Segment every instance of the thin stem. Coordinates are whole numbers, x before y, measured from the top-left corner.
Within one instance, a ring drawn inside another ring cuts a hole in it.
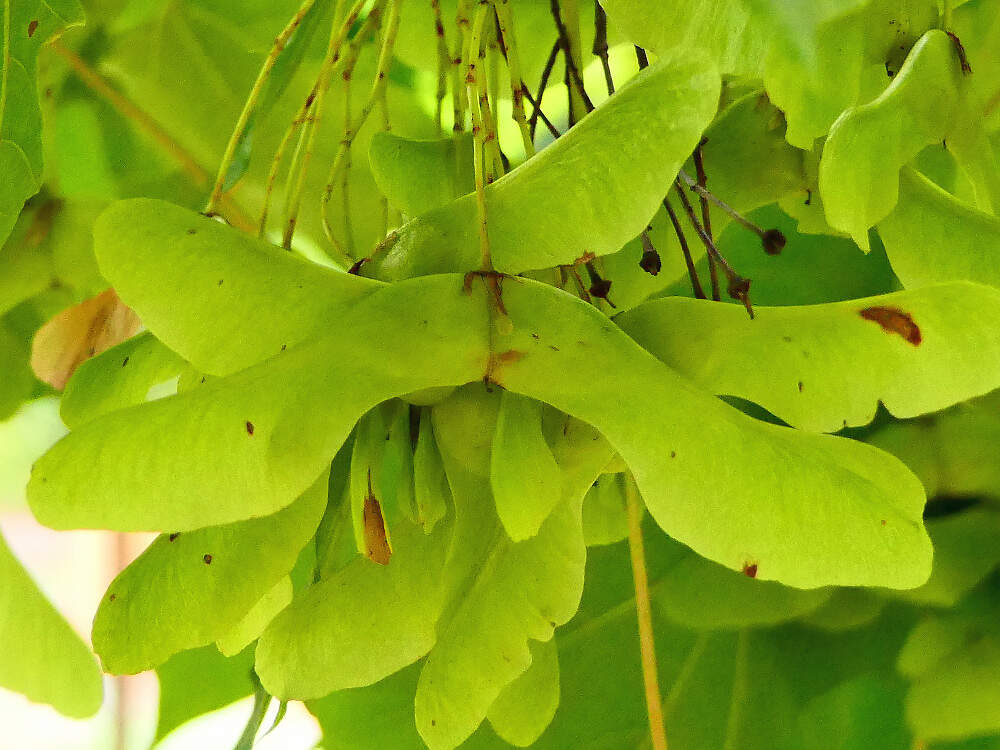
[[[676,179],[675,187],[689,220],[705,246],[707,252],[722,268],[727,277],[728,285],[727,291],[732,298],[742,302],[752,319],[754,315],[749,295],[750,280],[744,278],[737,273],[719,252],[712,239],[708,236],[695,215],[694,210],[681,184],[680,179]]]
[[[349,256],[354,257],[353,227],[351,222],[350,199],[350,172],[352,165],[352,153],[348,145],[342,170],[340,183],[342,196],[342,206],[344,230],[344,251]],[[345,136],[351,129],[351,76],[344,76],[344,130]]]
[[[440,5],[440,0],[430,0],[435,26],[435,33],[437,40],[437,82],[435,119],[437,128],[440,133],[443,129],[442,120],[443,102],[447,93],[447,82],[449,70],[452,65],[452,59],[449,53]]]
[[[486,150],[485,154],[487,171],[486,177],[488,185],[504,174],[506,170],[503,156],[500,150],[498,132],[498,119],[490,103],[490,94],[493,93],[493,101],[496,102],[497,76],[498,69],[497,62],[497,54],[491,41],[480,53],[480,64],[477,68],[477,88],[482,119],[484,126],[483,140]],[[489,47],[489,79],[482,74],[482,67],[486,62],[486,47]],[[488,32],[484,25],[484,34]]]
[[[487,211],[485,195],[485,186],[484,161],[485,151],[483,115],[480,106],[480,77],[479,64],[482,32],[489,6],[480,5],[474,18],[471,29],[467,37],[464,58],[466,62],[466,77],[468,105],[472,115],[474,142],[474,165],[481,258],[481,268],[484,272],[492,269],[487,226]]]
[[[953,0],[943,0],[943,5],[941,21],[941,28],[947,31],[952,27],[953,4]]]
[[[130,100],[116,90],[81,58],[55,39],[49,43],[49,48],[66,60],[82,83],[103,99],[121,116],[135,125],[137,129],[146,134],[176,162],[198,188],[206,188],[210,183],[210,175],[181,144],[176,141],[162,126]],[[229,197],[223,196],[221,213],[231,225],[243,231],[253,231],[254,223]]]
[[[258,237],[263,237],[265,233],[271,199],[278,172],[288,146],[298,129],[310,118],[313,111],[318,84],[316,83],[287,129],[272,159],[267,178],[263,200],[263,205],[258,224]]]
[[[388,134],[392,130],[388,96],[388,86],[384,84],[379,92],[378,101],[378,106],[382,122],[382,130]],[[388,231],[389,219],[389,202],[387,196],[383,194],[380,197],[381,225],[380,237],[384,237]],[[438,101],[438,114],[440,117],[441,104],[441,100]],[[353,247],[349,247],[349,253],[354,256]],[[447,82],[446,75],[443,80],[446,89]]]
[[[467,92],[463,80],[463,74],[464,50],[469,30],[472,0],[458,0],[456,15],[456,22],[457,33],[451,56],[452,64],[453,129],[456,134],[464,131]]]
[[[286,26],[275,39],[270,51],[255,81],[224,152],[213,188],[205,209],[206,214],[214,214],[224,188],[227,176],[239,144],[245,136],[251,118],[256,110],[259,99],[264,90],[274,66],[289,40],[314,4],[316,0],[304,0],[299,9]]]
[[[583,63],[580,24],[579,0],[552,0],[552,4],[558,6],[557,28],[564,43],[564,50],[567,67],[567,75],[574,86],[568,85],[571,111],[574,121],[578,121],[595,108],[587,95],[582,78]]]
[[[609,61],[609,50],[607,38],[607,18],[606,13],[599,2],[594,2],[595,12],[595,36],[592,49],[593,54],[600,59],[605,77],[606,85],[609,96],[615,92],[615,87]]]
[[[526,89],[521,70],[518,49],[514,33],[515,28],[512,10],[508,0],[492,0],[496,13],[500,36],[508,66],[512,96],[512,117],[520,129],[526,157],[530,158],[535,152],[532,133],[529,129],[523,102]]]
[[[313,117],[307,122],[302,134],[304,147],[300,164],[293,180],[291,170],[289,176],[290,189],[286,197],[285,225],[282,246],[290,250],[297,219],[306,177],[316,140],[316,135],[323,117],[323,111],[327,93],[334,68],[340,57],[340,51],[344,41],[366,4],[366,0],[357,0],[339,27],[336,17],[331,26],[331,31],[318,82]],[[372,14],[380,14],[383,3],[377,3],[369,13],[369,20]]]
[[[563,21],[559,0],[550,0],[550,9],[558,31],[560,43],[562,47],[567,76],[573,85],[569,86],[570,94],[572,119],[578,120],[580,115],[578,111],[581,105],[587,113],[593,110],[594,106],[586,92],[578,65],[579,51],[578,34],[574,37],[577,42],[575,51],[568,25]],[[567,7],[575,7],[575,3],[567,2]],[[579,99],[574,97],[574,89]]]
[[[389,69],[392,61],[392,53],[399,27],[401,0],[391,0],[389,11],[377,65],[376,75],[368,98],[358,116],[352,120],[349,127],[345,133],[331,167],[321,200],[322,223],[327,236],[336,246],[336,242],[328,219],[328,207],[332,194],[335,181],[344,164],[354,140],[379,100],[387,83]],[[355,47],[352,46],[352,67],[356,58]]]
[[[710,201],[727,213],[730,217],[742,226],[760,237],[765,250],[769,254],[778,254],[786,243],[786,239],[781,231],[776,229],[764,229],[749,220],[710,191],[701,182],[701,172],[699,172],[699,181],[697,182],[683,170],[679,170],[679,177],[691,190],[699,195],[704,205],[704,201]]]
[[[533,100],[526,90],[525,94],[534,107],[528,123],[530,135],[533,141],[539,117],[547,124],[551,132],[556,130],[540,110],[541,104],[547,84],[562,45],[560,36],[556,38],[542,72],[536,96]]]
[[[705,190],[707,182],[707,177],[704,167],[702,155],[702,147],[705,141],[703,139],[694,150],[693,157],[698,177],[698,186]],[[708,258],[713,301],[721,301],[717,264],[710,254]],[[699,192],[703,226],[707,235],[711,238],[713,235],[711,225],[710,209],[707,197]]]
[[[526,88],[523,92],[525,97],[532,104],[534,108],[532,117],[536,119],[540,118],[554,138],[558,139],[562,135],[540,108],[540,104],[530,94]]]
[[[700,282],[686,238],[677,216],[667,196],[663,198],[663,205],[670,219],[682,251],[691,283],[693,292],[695,297],[701,299],[705,299],[706,297]]]
[[[626,480],[626,508],[629,531],[628,539],[635,591],[643,676],[651,740],[654,750],[667,750],[667,744],[659,685],[648,581],[641,524],[643,511],[636,484],[633,478]]]

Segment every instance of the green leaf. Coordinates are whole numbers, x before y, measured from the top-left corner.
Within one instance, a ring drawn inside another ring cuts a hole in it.
[[[83,362],[74,373],[64,391],[59,414],[68,427],[73,428],[100,416],[145,401],[151,388],[178,375],[184,365],[184,361],[146,331]]]
[[[619,542],[628,536],[628,525],[625,510],[625,484],[626,478],[624,474],[604,474],[596,480],[584,498],[582,517],[584,534],[587,546],[604,545]]]
[[[327,750],[427,750],[417,731],[414,719],[413,698],[422,664],[415,664],[400,671],[369,687],[342,690],[306,704],[309,710],[317,719],[323,731],[322,747]]]
[[[962,75],[952,40],[941,30],[932,30],[925,34],[912,49],[904,65],[885,92],[872,102],[846,110],[833,125],[825,145],[819,171],[819,186],[830,225],[851,235],[863,250],[868,251],[868,229],[886,217],[898,201],[898,171],[926,146],[944,139],[953,126],[958,108]]]
[[[896,417],[907,418],[936,411],[1000,387],[1000,342],[994,333],[1000,325],[1000,293],[989,287],[962,282],[855,300],[816,306],[756,308],[753,321],[737,306],[690,299],[666,298],[650,302],[616,317],[616,322],[646,349],[697,384],[717,394],[736,396],[758,403],[789,424],[812,432],[832,432],[846,426],[866,425],[874,418],[879,401]],[[864,378],[844,378],[842,374],[860,368]]]
[[[498,517],[511,540],[518,542],[533,537],[561,499],[561,479],[558,465],[542,434],[542,419],[541,406],[538,402],[505,391],[501,396],[491,454],[490,483]]]
[[[546,642],[531,641],[530,645],[531,663],[527,670],[505,687],[490,708],[487,717],[493,730],[509,744],[519,747],[529,747],[538,739],[552,720],[558,707],[560,691],[558,653],[554,639]]]
[[[867,675],[840,684],[832,690],[812,700],[799,715],[795,743],[788,746],[805,750],[865,750],[876,747],[886,750],[908,750],[912,747],[910,735],[902,719],[903,687],[898,678],[893,679],[883,676]]]
[[[23,343],[6,322],[4,318],[0,317],[0,379],[0,420],[4,420],[14,414],[24,401],[29,398],[34,388],[36,380],[29,363],[29,352]]]
[[[491,378],[506,388],[543,401],[592,425],[603,434],[631,469],[651,514],[668,534],[706,557],[738,571],[756,563],[758,577],[804,588],[838,584],[911,588],[924,582],[930,571],[931,546],[920,520],[925,496],[917,478],[886,454],[854,441],[802,433],[754,420],[710,397],[643,350],[592,307],[548,287],[524,280],[504,285],[503,296],[510,324],[494,333],[496,351],[520,352],[494,367]]]
[[[959,649],[950,653],[947,659],[942,660],[930,671],[918,677],[912,685],[906,699],[906,718],[915,734],[925,740],[956,740],[980,734],[1000,732],[1000,682],[996,679],[1000,670],[1000,640],[993,633],[972,637]]]
[[[229,378],[216,379],[185,393],[105,415],[85,424],[55,446],[36,465],[28,491],[31,507],[41,521],[56,528],[95,527],[137,530],[184,531],[277,512],[297,497],[328,464],[363,413],[392,396],[436,386],[452,385],[481,379],[486,356],[486,306],[481,298],[463,293],[463,278],[445,275],[386,287],[354,304],[333,332]],[[99,457],[115,455],[112,467]]]
[[[719,251],[740,274],[752,280],[751,297],[754,305],[767,306],[808,305],[866,297],[898,290],[899,286],[884,252],[878,243],[868,255],[859,252],[853,241],[827,234],[805,234],[801,221],[797,222],[777,206],[772,205],[754,211],[747,217],[759,226],[779,229],[787,238],[786,248],[781,254],[774,256],[763,253],[759,236],[734,223],[729,225],[717,240]],[[666,295],[694,296],[686,273],[666,290]],[[704,257],[695,265],[702,280],[708,278],[708,261]],[[790,201],[804,207],[799,193]],[[820,200],[814,191],[809,199],[814,204]],[[788,202],[782,200],[781,207],[788,206]]]
[[[881,91],[899,69],[903,56],[921,34],[939,23],[938,4],[932,0],[902,3],[897,0],[831,0],[827,2],[787,3],[776,0],[750,0],[749,4],[768,25],[770,41],[765,63],[764,83],[772,100],[788,116],[788,142],[803,148],[813,148],[814,139],[824,136],[844,109],[872,98]]]
[[[213,645],[178,653],[156,669],[160,690],[159,714],[155,736],[157,742],[181,725],[194,718],[223,707],[251,694],[255,688],[251,678],[253,666],[253,649],[248,648],[235,657],[227,658],[220,654]]]
[[[434,436],[430,409],[422,408],[420,414],[418,438],[413,457],[414,471],[414,489],[417,520],[423,526],[425,533],[431,533],[438,522],[446,516],[450,494],[441,457]]]
[[[69,27],[82,24],[84,20],[83,10],[76,0],[5,0],[0,25],[0,172],[4,177],[0,192],[0,242],[6,240],[26,199],[38,191],[42,178],[42,118],[37,95],[37,58],[40,46]]]
[[[992,459],[992,447],[1000,437],[1000,401],[992,394],[975,401],[960,405],[929,420],[889,424],[876,431],[865,440],[899,457],[919,476],[930,497],[940,496],[943,503],[948,502],[947,498],[991,497],[1000,499],[1000,468]]]
[[[54,282],[55,276],[51,249],[45,241],[52,229],[60,212],[60,203],[53,199],[43,200],[39,198],[31,202],[22,212],[18,204],[19,217],[13,231],[0,250],[0,315],[5,314],[22,302],[42,292]],[[0,153],[6,148],[4,144],[0,144]]]
[[[584,424],[567,425],[567,434],[554,451],[563,471],[562,500],[532,539],[512,544],[496,516],[484,510],[492,505],[487,479],[489,472],[489,443],[472,443],[492,433],[496,404],[490,405],[481,388],[469,387],[434,409],[434,425],[456,504],[455,535],[445,574],[451,600],[438,624],[438,639],[421,672],[415,699],[416,723],[421,736],[431,749],[456,747],[478,727],[503,689],[526,671],[530,663],[529,640],[550,641],[555,628],[569,620],[577,609],[582,588],[585,559],[580,513],[583,495],[610,457],[608,448]]]
[[[325,508],[328,477],[325,472],[299,500],[273,516],[188,532],[162,535],[114,580],[103,598],[94,621],[93,642],[106,670],[116,674],[133,674],[157,666],[176,653],[212,643],[227,636],[265,595],[291,570],[302,547],[313,534]]]
[[[935,551],[934,565],[930,579],[921,587],[899,594],[903,599],[920,604],[944,607],[954,606],[1000,564],[1000,512],[989,507],[970,509],[960,513],[930,520],[927,525]]]
[[[373,176],[379,189],[395,207],[408,216],[416,216],[441,207],[474,190],[474,180],[472,159],[473,141],[471,133],[460,133],[450,138],[426,141],[411,140],[386,132],[379,132],[372,137],[368,155]]]
[[[231,657],[236,655],[258,638],[274,617],[293,601],[293,587],[291,579],[287,576],[280,579],[277,584],[260,599],[233,628],[217,640],[216,646],[223,655]]]
[[[892,212],[878,223],[878,232],[884,243],[894,271],[906,288],[914,288],[947,281],[968,280],[1000,287],[1000,219],[982,211],[952,196],[912,169],[903,169],[899,181],[899,200]]]
[[[760,72],[760,59],[765,48],[764,28],[758,27],[742,0],[708,0],[704,2],[692,3],[675,0],[651,3],[640,0],[601,0],[611,23],[632,42],[660,56],[671,54],[677,49],[704,50],[709,54],[722,73],[753,76]]]
[[[570,263],[588,251],[599,257],[616,251],[648,225],[677,173],[715,113],[719,94],[719,78],[703,57],[695,55],[689,59],[660,62],[638,75],[554,144],[486,188],[490,250],[495,269],[510,273]],[[444,271],[469,271],[481,265],[475,195],[471,194],[419,217],[402,227],[393,247],[374,261],[368,272],[391,280]]]
[[[830,597],[831,590],[827,588],[804,591],[786,587],[774,581],[758,581],[741,572],[732,571],[696,555],[690,550],[655,532],[650,544],[658,542],[672,550],[671,556],[674,562],[660,576],[651,593],[655,605],[662,615],[682,626],[694,629],[734,629],[759,625],[770,625],[795,618],[820,606]]]
[[[136,199],[115,203],[102,214],[94,228],[95,250],[103,273],[122,298],[160,340],[205,373],[222,376],[261,361],[327,330],[331,323],[342,319],[350,306],[374,292],[379,284],[318,266],[266,242],[251,237],[187,209],[158,200]]]
[[[855,629],[870,624],[881,614],[887,599],[869,589],[840,587],[832,590],[828,599],[816,609],[801,618],[802,622],[819,629],[832,632]]]
[[[450,535],[448,526],[442,524],[429,536],[412,524],[403,522],[394,529],[392,558],[387,565],[380,565],[360,556],[345,567],[313,585],[272,621],[257,643],[256,670],[268,692],[282,699],[314,699],[335,691],[371,685],[423,657],[435,643],[434,626],[442,606],[441,571]]]
[[[100,672],[89,649],[40,591],[0,536],[0,640],[4,645],[4,654],[0,661],[0,686],[24,694],[29,700],[49,704],[62,714],[74,718],[84,718],[95,714],[101,706],[103,692]]]

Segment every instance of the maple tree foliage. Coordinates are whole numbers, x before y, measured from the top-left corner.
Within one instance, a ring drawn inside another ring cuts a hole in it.
[[[23,497],[43,525],[160,534],[97,601],[89,645],[73,632],[0,539],[0,684],[77,718],[101,707],[101,675],[156,671],[162,690],[157,740],[188,720],[250,694],[256,699],[238,748],[251,748],[270,702],[304,701],[330,748],[572,748],[984,750],[1000,746],[1000,463],[1000,333],[1000,4],[995,0],[704,0],[281,0],[2,0],[0,160],[0,419],[24,424],[37,401],[56,401],[68,433],[35,460]],[[0,452],[21,434],[0,424]]]

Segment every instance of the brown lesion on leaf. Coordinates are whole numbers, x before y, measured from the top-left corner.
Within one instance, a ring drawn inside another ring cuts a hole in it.
[[[961,68],[964,75],[971,75],[973,71],[969,62],[964,46],[958,36],[953,31],[946,31],[946,33],[951,40],[958,56]]]
[[[387,565],[390,560],[392,551],[380,504],[373,491],[371,473],[371,467],[367,473],[367,483],[368,487],[363,506],[362,517],[365,541],[366,555],[374,562],[381,565]]]
[[[744,565],[742,570],[743,574],[750,578],[756,578],[758,570],[758,565],[756,562],[752,562],[748,561]]]
[[[872,306],[859,311],[860,316],[864,319],[878,323],[886,333],[896,333],[909,343],[917,347],[922,341],[922,335],[919,327],[910,314],[903,311],[898,308],[886,306]]]
[[[253,436],[254,434],[255,428],[254,424],[250,421],[246,421],[245,426],[246,431],[249,436]]]
[[[203,561],[206,565],[210,565],[212,563],[213,559],[213,555],[211,554],[205,554],[203,557]]]
[[[117,597],[116,594],[112,593],[109,597],[108,600],[109,602],[113,602],[115,601]]]
[[[28,23],[27,32],[28,38],[32,38],[37,29],[40,22],[36,19],[33,19]]]
[[[170,542],[174,542],[179,536],[179,532],[169,533],[168,540]]]

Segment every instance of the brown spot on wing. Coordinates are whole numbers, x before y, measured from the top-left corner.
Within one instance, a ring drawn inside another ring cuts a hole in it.
[[[33,37],[33,36],[39,25],[39,21],[34,19],[29,22],[27,29],[27,34],[29,38]]]
[[[368,472],[368,491],[364,500],[363,511],[363,523],[366,553],[371,560],[382,565],[388,565],[392,552],[385,525],[380,505],[373,491],[371,479],[371,468]]]
[[[866,320],[878,323],[885,332],[897,334],[916,347],[922,342],[922,335],[919,327],[910,314],[894,307],[882,306],[872,306],[859,311],[860,316]]]
[[[203,556],[203,560],[206,565],[210,565],[212,563],[213,557],[211,554],[206,554]]]
[[[742,572],[748,577],[752,578],[756,578],[758,569],[757,563],[746,562],[744,565]]]

